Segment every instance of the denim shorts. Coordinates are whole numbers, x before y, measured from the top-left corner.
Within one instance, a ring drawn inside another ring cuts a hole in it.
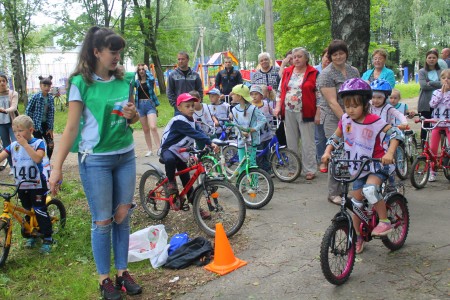
[[[146,99],[144,100],[139,100],[137,110],[139,113],[140,117],[144,117],[150,114],[156,114],[156,109],[152,100]]]
[[[374,173],[370,173],[360,178],[356,179],[353,183],[352,190],[358,190],[362,189],[365,184],[366,184],[367,178],[371,175],[378,177],[383,183],[389,176],[389,165],[382,166],[382,168],[379,168],[379,163],[377,163],[376,169],[379,169]]]
[[[136,172],[135,154],[134,149],[123,154],[103,155],[88,155],[81,163],[82,154],[78,153],[79,170],[84,190],[90,209],[93,222],[109,220],[114,216],[116,210],[119,206],[132,203],[135,190]]]

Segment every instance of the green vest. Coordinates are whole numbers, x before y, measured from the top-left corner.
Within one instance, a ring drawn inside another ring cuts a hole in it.
[[[127,121],[122,115],[122,108],[128,102],[129,96],[130,82],[134,80],[134,73],[126,73],[123,80],[116,79],[108,82],[94,81],[91,85],[87,85],[80,74],[71,79],[70,85],[74,85],[79,89],[84,107],[83,109],[78,136],[71,150],[73,152],[103,153],[114,152],[129,147],[133,142],[132,128],[127,125]]]

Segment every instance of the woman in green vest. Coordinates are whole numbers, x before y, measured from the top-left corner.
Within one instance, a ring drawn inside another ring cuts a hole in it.
[[[79,172],[92,217],[91,240],[93,254],[99,277],[100,292],[104,299],[122,299],[121,289],[132,295],[141,293],[142,289],[133,279],[127,271],[129,238],[130,230],[129,221],[135,187],[136,169],[133,135],[129,124],[137,122],[139,118],[134,102],[133,92],[129,86],[134,84],[134,73],[124,73],[123,68],[119,66],[120,54],[126,45],[124,39],[108,28],[92,27],[88,32],[83,43],[76,69],[69,79],[69,92],[68,97],[69,105],[68,120],[53,162],[50,184],[51,192],[56,195],[63,177],[62,172],[62,165],[69,151],[78,153]],[[117,273],[115,282],[110,279],[111,243],[114,255],[114,262]]]

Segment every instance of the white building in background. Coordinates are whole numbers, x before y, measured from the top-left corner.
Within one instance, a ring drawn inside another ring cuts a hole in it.
[[[53,78],[52,81],[54,87],[60,87],[62,93],[64,93],[70,75],[74,70],[78,60],[78,55],[82,46],[78,46],[74,49],[64,51],[61,47],[57,46],[55,38],[54,46],[50,47],[45,47],[42,53],[28,60],[30,62],[27,67],[28,70],[27,75],[27,87],[28,93],[35,93],[40,89],[38,76],[48,77],[50,74]],[[125,64],[125,70],[134,72],[135,68],[129,59],[126,59]]]
[[[38,76],[48,77],[50,74],[53,78],[53,86],[58,87],[65,87],[70,74],[73,72],[77,62],[79,51],[81,50],[81,46],[79,46],[74,49],[63,51],[59,46],[45,47],[44,51],[36,57],[32,59],[33,63],[28,65],[27,82],[27,88],[29,93],[35,93],[40,89]]]

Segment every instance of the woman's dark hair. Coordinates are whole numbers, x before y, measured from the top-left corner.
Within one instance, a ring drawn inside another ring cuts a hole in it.
[[[4,78],[8,84],[8,78],[6,74],[2,73],[0,73],[0,77]]]
[[[342,51],[346,53],[347,60],[348,58],[348,47],[346,43],[342,40],[334,40],[329,44],[328,48],[327,55],[330,62],[332,62],[332,54],[333,54],[338,51]]]
[[[437,51],[433,49],[427,51],[425,57],[426,59],[430,54],[434,54],[439,60],[439,55]],[[430,71],[431,69],[426,60],[425,58],[425,65],[424,69],[427,71]],[[436,62],[435,66],[435,70],[440,70],[440,67],[438,62]]]
[[[54,78],[50,75],[47,77],[39,76],[38,79],[40,80],[40,84],[52,85],[52,78]]]
[[[89,84],[93,83],[92,75],[95,71],[97,62],[97,58],[94,54],[94,49],[101,51],[105,49],[109,49],[112,51],[118,51],[125,48],[126,44],[125,40],[111,29],[107,28],[102,28],[95,26],[88,31],[83,42],[78,61],[75,71],[71,74],[70,79],[77,75],[81,74],[85,82]],[[124,73],[123,68],[117,68],[109,73],[114,76],[119,79],[123,79]]]
[[[141,64],[141,63],[137,65],[136,74],[137,72],[139,80],[142,80],[141,75],[140,76],[139,71],[141,68],[145,70],[145,67],[144,69],[145,64]]]

